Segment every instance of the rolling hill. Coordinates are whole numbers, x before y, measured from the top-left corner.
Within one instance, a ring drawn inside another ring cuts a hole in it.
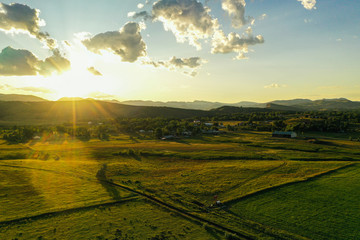
[[[129,105],[92,100],[81,100],[79,101],[59,101],[37,102],[10,102],[0,101],[0,123],[27,124],[45,124],[71,122],[75,120],[79,122],[90,121],[96,120],[97,121],[118,118],[118,117],[133,118],[155,117],[176,118],[182,118],[206,116],[210,113],[200,110],[181,109],[165,107],[129,106]]]
[[[308,111],[314,110],[318,111],[329,110],[360,110],[360,102],[353,101],[343,98],[337,99],[327,99],[317,100],[303,99],[281,100],[276,100],[266,103],[262,103],[243,101],[236,103],[230,103],[212,102],[204,101],[182,102],[168,101],[170,102],[148,101],[143,101],[139,100],[133,101],[125,101],[120,103],[129,105],[138,106],[158,106],[180,108],[187,109],[210,110],[218,108],[225,106],[233,107],[254,108],[266,108],[275,110],[294,111]]]
[[[0,94],[0,124],[49,124],[69,122],[75,120],[79,122],[92,121],[102,121],[117,118],[141,118],[152,117],[175,118],[182,118],[211,117],[217,115],[222,115],[236,113],[262,112],[275,111],[319,111],[334,110],[338,111],[347,110],[360,110],[360,102],[351,101],[343,98],[337,99],[325,99],[312,101],[307,99],[281,100],[272,101],[266,104],[250,102],[242,102],[249,106],[255,105],[259,107],[239,107],[240,103],[234,104],[225,104],[217,102],[196,101],[192,102],[166,102],[168,103],[156,102],[159,106],[140,106],[128,105],[118,102],[103,101],[91,99],[74,99],[74,101],[64,98],[58,101],[48,101],[44,99],[28,95]],[[146,103],[149,105],[155,103],[150,101],[135,101],[137,104]],[[209,110],[190,109],[191,107],[204,108]],[[163,104],[180,107],[161,106]]]
[[[311,101],[311,102],[294,105],[293,106],[293,107],[297,107],[306,110],[315,110],[319,111],[334,110],[338,111],[349,110],[360,110],[360,102],[351,101],[347,99],[343,98],[338,98],[340,99],[326,99]]]
[[[15,101],[32,102],[40,102],[47,101],[47,100],[36,96],[30,95],[11,94],[0,94],[0,101]]]

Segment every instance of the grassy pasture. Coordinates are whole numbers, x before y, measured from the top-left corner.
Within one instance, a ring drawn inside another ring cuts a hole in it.
[[[260,218],[251,218],[253,209],[244,216],[241,208],[235,207],[246,200],[247,195],[257,196],[256,192],[276,187],[285,184],[304,180],[346,165],[360,158],[360,143],[334,139],[318,139],[314,141],[305,138],[295,139],[272,138],[269,132],[243,132],[216,136],[206,135],[196,138],[181,139],[174,141],[146,140],[135,136],[121,135],[112,138],[108,141],[94,140],[83,142],[66,137],[46,138],[23,145],[10,145],[0,142],[0,207],[0,222],[52,212],[67,211],[67,212],[29,221],[0,225],[0,240],[2,234],[16,237],[20,239],[32,239],[41,236],[45,239],[62,238],[76,239],[83,235],[85,239],[123,239],[118,234],[128,234],[129,239],[144,239],[163,235],[171,239],[225,239],[224,233],[220,234],[208,226],[203,227],[193,221],[182,218],[137,197],[138,200],[124,203],[113,203],[131,198],[136,194],[100,181],[99,177],[149,195],[174,206],[235,230],[248,232],[261,238],[277,239],[268,236],[258,229],[247,229],[249,225],[243,223],[247,219],[261,223],[264,229],[273,227],[302,235],[302,231],[292,227],[287,228]],[[215,195],[223,202],[233,204],[230,212],[220,209],[209,209],[209,205],[213,204]],[[20,159],[16,159],[17,152],[23,154]],[[103,209],[102,204],[114,204],[109,206]],[[70,219],[74,219],[75,225],[70,224]],[[292,186],[301,186],[305,183],[299,183]],[[46,229],[39,234],[38,229]],[[59,228],[54,229],[58,223]]]
[[[42,218],[32,221],[27,221],[11,224],[0,228],[0,239],[98,239],[224,239],[224,235],[215,231],[210,228],[204,228],[202,225],[195,222],[189,221],[143,201],[131,201],[118,204],[71,212]]]
[[[360,167],[358,163],[356,166],[346,168],[310,181],[300,183],[295,185],[287,186],[271,191],[252,196],[236,203],[229,209],[242,218],[250,219],[264,224],[300,234],[311,239],[360,239],[359,227],[360,223],[360,207],[358,199],[360,195]]]
[[[0,203],[1,207],[0,216],[0,221],[4,221],[37,215],[39,214],[67,209],[87,206],[101,203],[110,202],[124,198],[129,197],[131,194],[117,190],[117,194],[113,194],[96,180],[95,176],[91,178],[87,175],[72,174],[71,168],[76,168],[76,164],[81,164],[83,168],[84,162],[68,165],[60,162],[50,161],[45,163],[40,160],[28,160],[22,161],[18,160],[8,161],[2,161],[0,164]]]

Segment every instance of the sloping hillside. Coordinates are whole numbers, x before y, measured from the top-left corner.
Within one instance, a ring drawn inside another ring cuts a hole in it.
[[[16,101],[33,102],[38,102],[47,101],[47,100],[36,96],[30,95],[11,94],[0,94],[0,101]]]
[[[154,117],[177,118],[184,118],[202,116],[206,116],[209,112],[198,110],[180,109],[165,107],[148,107],[134,106],[91,100],[83,100],[79,101],[33,102],[0,102],[0,122],[5,123],[21,123],[28,124],[37,123],[41,124],[46,123],[60,123],[73,121],[74,118],[77,121],[83,121],[98,120],[113,119],[119,117]]]

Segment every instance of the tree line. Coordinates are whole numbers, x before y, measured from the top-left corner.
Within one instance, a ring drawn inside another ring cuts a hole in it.
[[[92,138],[97,138],[104,141],[109,140],[110,136],[121,133],[130,134],[138,134],[157,139],[168,135],[181,136],[195,136],[220,130],[223,132],[247,130],[256,131],[273,131],[277,130],[303,132],[309,131],[332,132],[360,132],[360,112],[318,111],[310,112],[264,112],[242,113],[224,114],[211,117],[204,117],[183,119],[153,118],[119,118],[108,122],[100,123],[83,123],[75,127],[69,123],[53,126],[16,126],[10,127],[4,126],[0,127],[2,131],[2,138],[10,143],[25,143],[32,139],[37,135],[41,136],[45,133],[60,134],[65,134],[83,141],[88,141]],[[225,120],[227,123],[224,127]]]

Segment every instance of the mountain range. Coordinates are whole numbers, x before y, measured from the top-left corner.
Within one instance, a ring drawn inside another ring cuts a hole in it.
[[[132,118],[158,117],[173,118],[193,118],[207,116],[209,117],[221,114],[229,114],[242,112],[246,113],[253,112],[276,111],[317,111],[334,110],[338,111],[349,110],[360,110],[360,102],[352,101],[344,98],[334,99],[311,100],[307,99],[279,100],[266,103],[246,102],[242,102],[230,104],[226,103],[201,101],[185,102],[163,102],[141,101],[127,101],[123,102],[113,101],[103,101],[91,99],[71,98],[64,98],[57,101],[50,101],[35,96],[27,95],[0,94],[0,123],[7,124],[32,124],[57,123],[72,122],[74,118],[78,121],[84,121],[114,119],[119,117]]]
[[[267,108],[276,110],[291,111],[306,111],[339,110],[360,110],[360,102],[355,101],[351,101],[342,97],[337,99],[325,99],[317,100],[303,99],[281,100],[276,100],[269,102],[265,103],[261,103],[245,101],[234,103],[209,102],[207,101],[179,102],[173,101],[167,102],[143,101],[139,100],[135,101],[126,101],[120,102],[123,104],[137,106],[159,106],[181,108],[188,109],[209,110],[225,106],[251,108]]]

